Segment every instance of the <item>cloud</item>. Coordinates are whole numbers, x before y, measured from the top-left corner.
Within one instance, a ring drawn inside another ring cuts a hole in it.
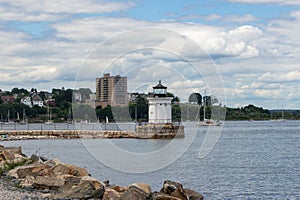
[[[31,22],[50,21],[55,21],[61,19],[65,17],[65,15],[58,15],[46,13],[27,13],[25,12],[21,9],[11,9],[7,7],[0,7],[0,19],[3,21],[16,21]]]
[[[100,0],[101,1],[91,0],[87,0],[83,1],[79,0],[50,0],[52,1],[44,0],[0,0],[1,3],[7,4],[16,9],[24,10],[22,12],[34,12],[53,13],[57,14],[58,13],[67,13],[71,14],[86,13],[107,13],[115,11],[124,10],[134,6],[134,4],[130,2],[128,3],[116,2],[112,2]]]
[[[262,75],[259,77],[258,78],[259,81],[266,82],[299,82],[300,80],[300,71],[291,71],[286,74],[276,74],[271,72],[267,72]]]
[[[231,2],[243,3],[260,4],[271,4],[288,5],[300,5],[300,2],[297,0],[228,0]]]
[[[101,0],[100,1],[94,0],[87,0],[83,1],[79,0],[50,0],[52,1],[44,0],[0,0],[0,19],[6,21],[12,21],[33,22],[54,21],[62,19],[67,18],[76,14],[100,14],[126,10],[134,6],[134,3],[130,2],[126,3],[120,2],[112,2]]]
[[[83,18],[77,18],[76,14],[85,12],[96,13],[124,10],[135,5],[128,3],[115,3],[103,2],[99,4],[94,1],[80,2],[84,9],[78,7],[78,0],[74,1],[74,5],[57,7],[61,3],[57,1],[40,1],[36,3],[24,0],[18,1],[14,0],[1,5],[0,20],[36,21],[43,22],[48,20],[53,22],[44,26],[52,31],[49,36],[36,39],[23,32],[15,31],[4,26],[0,26],[0,41],[3,49],[0,53],[1,85],[17,84],[21,85],[36,85],[51,89],[52,85],[64,86],[73,85],[77,72],[83,73],[77,77],[77,87],[81,86],[94,88],[94,78],[102,75],[105,70],[109,70],[113,74],[126,74],[130,79],[130,88],[138,88],[142,85],[149,84],[149,89],[160,77],[169,88],[184,101],[190,93],[196,91],[203,92],[206,87],[205,79],[218,80],[210,70],[211,65],[205,65],[209,57],[217,64],[217,68],[221,70],[228,97],[228,105],[256,103],[265,105],[269,107],[277,107],[274,98],[287,97],[290,101],[289,105],[295,105],[299,98],[295,85],[300,85],[300,72],[298,68],[300,53],[299,31],[300,17],[300,11],[293,12],[286,16],[268,21],[268,24],[255,25],[256,17],[247,14],[239,16],[231,15],[223,16],[219,15],[195,16],[188,17],[201,17],[205,20],[221,20],[213,25],[165,21],[155,22],[123,17],[103,17],[87,15]],[[128,37],[123,33],[144,27],[159,28],[174,31],[182,36],[178,37],[151,32],[136,32]],[[163,51],[163,49],[170,49],[194,61],[201,66],[202,74],[190,68],[188,63],[171,52]],[[155,46],[162,50],[144,50],[128,52],[123,51],[134,48],[144,48]],[[115,61],[110,68],[106,69],[107,60],[118,57],[121,53],[126,53]],[[101,43],[121,35],[125,35],[118,38],[118,42]],[[222,88],[216,87],[210,92],[217,96]],[[102,11],[100,5],[112,7]],[[62,4],[69,3],[63,0]],[[200,46],[203,50],[197,51]],[[90,55],[89,60],[84,60]]]
[[[216,21],[219,23],[224,23],[224,22],[233,24],[233,22],[241,24],[259,20],[255,17],[254,16],[249,14],[241,15],[221,15],[217,14],[203,15],[191,14],[189,15],[184,15],[179,18],[179,20],[189,20],[198,19],[208,21]]]

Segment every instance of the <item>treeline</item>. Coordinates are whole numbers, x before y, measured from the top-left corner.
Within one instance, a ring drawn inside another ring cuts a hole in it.
[[[23,116],[25,116],[26,120],[31,123],[39,122],[40,123],[47,121],[51,112],[53,122],[65,122],[69,120],[75,121],[106,122],[106,120],[113,122],[127,122],[129,121],[144,122],[148,121],[148,106],[145,94],[137,95],[135,101],[131,102],[125,107],[114,107],[108,106],[103,108],[101,107],[94,108],[81,102],[73,103],[74,91],[71,89],[67,89],[63,88],[59,89],[54,88],[51,92],[41,91],[38,92],[37,89],[33,88],[29,91],[25,89],[14,88],[10,91],[0,91],[2,95],[15,95],[16,97],[14,101],[9,103],[5,103],[0,100],[0,122],[13,121],[17,122],[23,120]],[[300,119],[300,111],[290,110],[269,110],[251,105],[239,108],[230,108],[223,106],[216,106],[204,102],[211,102],[206,100],[202,101],[201,95],[193,94],[190,96],[189,101],[194,103],[186,104],[179,103],[180,99],[169,92],[168,96],[173,97],[172,106],[172,117],[174,121],[186,121],[203,120],[204,116],[204,106],[205,108],[205,117],[208,119],[213,118],[223,120],[262,120],[281,119],[281,118],[293,120]],[[44,101],[50,98],[55,100],[55,105],[51,104],[40,107],[36,105],[31,107],[20,103],[21,98],[37,93],[42,99]],[[80,89],[75,91],[83,95],[82,96],[85,101],[92,92],[88,89]]]
[[[113,107],[109,105],[103,108],[99,106],[94,109],[87,105],[79,104],[74,104],[73,107],[74,120],[78,121],[82,121],[98,122],[103,123],[107,120],[110,122],[148,122],[148,105],[147,100],[145,95],[137,95],[135,102],[129,102],[128,106],[123,107],[117,106]],[[173,97],[172,114],[172,119],[175,121],[181,121],[181,109],[179,103],[179,98],[170,93],[169,92],[168,96]]]

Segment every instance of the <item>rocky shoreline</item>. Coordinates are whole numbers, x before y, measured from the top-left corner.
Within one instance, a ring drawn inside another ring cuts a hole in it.
[[[112,184],[107,181],[100,181],[92,177],[86,169],[73,165],[63,163],[56,159],[49,160],[45,158],[34,155],[28,157],[22,153],[21,147],[5,147],[0,145],[0,199],[60,199],[90,199],[113,200],[202,200],[203,196],[197,192],[184,187],[179,183],[173,181],[165,180],[160,191],[152,191],[151,186],[145,183],[134,183],[125,187]]]

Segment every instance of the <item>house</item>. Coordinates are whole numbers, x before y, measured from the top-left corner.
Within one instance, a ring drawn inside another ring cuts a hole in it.
[[[37,94],[33,94],[32,99],[32,104],[33,106],[36,105],[40,107],[43,107],[44,105],[44,103],[41,97]]]
[[[21,98],[20,103],[24,104],[30,107],[32,107],[32,102],[30,97],[28,96],[24,96],[26,97]]]
[[[15,95],[3,95],[2,97],[1,95],[2,102],[5,103],[11,103],[16,99]]]
[[[45,102],[46,105],[49,106],[56,107],[56,103],[55,99],[47,99]]]
[[[90,107],[95,108],[96,95],[94,94],[89,94],[89,98],[87,100],[86,98],[85,105],[89,105]]]
[[[73,97],[75,102],[81,102],[82,100],[82,94],[79,92],[73,92]]]

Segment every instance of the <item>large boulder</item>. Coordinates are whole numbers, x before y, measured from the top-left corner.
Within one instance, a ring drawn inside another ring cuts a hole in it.
[[[4,160],[11,161],[15,159],[15,153],[11,150],[4,150],[1,152],[4,158]]]
[[[202,200],[204,199],[202,195],[199,193],[190,189],[187,189],[183,188],[182,184],[180,184],[180,183],[168,180],[165,180],[162,188],[160,191],[161,193],[166,194],[173,197],[183,200]],[[152,199],[158,199],[156,197]],[[158,193],[157,195],[159,196],[160,194]],[[160,197],[158,198],[159,199],[160,199]]]
[[[160,192],[164,193],[173,197],[180,198],[178,199],[184,200],[188,200],[188,198],[184,193],[183,187],[180,183],[168,180],[165,180],[162,188]]]
[[[159,192],[155,192],[153,193],[152,194],[150,200],[182,200],[179,198],[168,195],[164,193]]]
[[[103,196],[102,200],[120,200],[121,194],[122,193],[120,193],[115,190],[110,188],[106,188]]]
[[[56,165],[52,168],[52,171],[57,175],[59,175],[68,174],[80,177],[87,176],[88,176],[88,171],[86,169],[72,165],[60,163]]]
[[[202,200],[204,199],[203,195],[193,190],[189,189],[184,189],[184,193],[188,198],[190,200]]]
[[[88,199],[92,198],[97,199],[102,199],[103,196],[105,191],[104,184],[103,184],[95,179],[94,179],[90,177],[83,177],[78,185],[76,185],[71,188],[64,188],[67,190],[61,190],[60,193],[57,194],[53,197],[60,199]]]
[[[145,200],[150,198],[151,194],[151,189],[150,185],[143,183],[135,183],[131,185],[130,185],[128,190],[123,193],[120,198],[120,200]]]
[[[22,150],[21,147],[2,147],[4,146],[0,147],[0,162],[3,161],[12,162],[16,162],[21,161],[24,157],[25,159],[25,155],[22,154]]]
[[[47,165],[38,163],[34,163],[30,165],[21,166],[11,170],[8,173],[9,176],[16,178],[24,178],[27,176],[34,176],[34,177],[42,175],[51,175],[52,173],[51,171],[51,167]]]
[[[165,182],[164,180],[163,186],[160,191],[161,192],[166,194],[170,194],[176,190],[178,190],[183,193],[183,187],[181,183],[180,185],[180,183],[168,180],[166,180]]]
[[[37,176],[34,182],[34,187],[38,188],[39,189],[44,189],[57,190],[62,186],[65,184],[65,180],[59,177],[51,177],[41,176]]]

